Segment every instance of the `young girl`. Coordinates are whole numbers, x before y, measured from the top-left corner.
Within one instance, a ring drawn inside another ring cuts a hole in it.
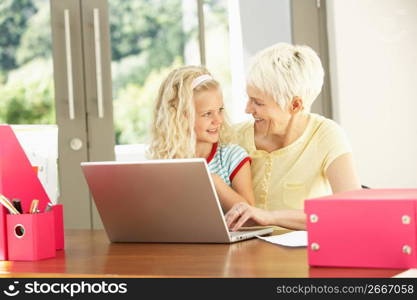
[[[152,139],[150,144],[149,153],[150,158],[155,159],[190,158],[198,157],[205,158],[214,181],[215,187],[224,211],[228,211],[235,203],[244,202],[252,205],[254,201],[250,168],[250,159],[246,151],[238,145],[227,145],[223,143],[220,137],[222,127],[227,126],[224,115],[224,107],[222,93],[219,84],[205,68],[196,66],[187,66],[173,70],[163,82],[160,88],[154,111],[154,121],[152,127]]]

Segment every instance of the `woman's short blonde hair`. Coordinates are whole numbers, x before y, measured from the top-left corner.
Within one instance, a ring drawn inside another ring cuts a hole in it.
[[[153,123],[151,127],[151,141],[147,156],[152,159],[189,158],[196,157],[196,137],[194,129],[195,123],[195,107],[193,99],[193,95],[199,92],[219,88],[219,83],[211,77],[201,82],[192,88],[193,83],[196,78],[206,74],[212,76],[206,68],[199,66],[185,66],[171,71],[162,83],[160,87],[154,108],[153,117]]]
[[[323,84],[324,72],[320,59],[314,50],[307,46],[301,45],[293,45],[285,43],[278,43],[259,52],[254,58],[249,70],[247,78],[247,84],[260,90],[272,96],[282,109],[296,97],[300,97],[303,101],[305,109],[309,111],[312,104],[320,93]]]

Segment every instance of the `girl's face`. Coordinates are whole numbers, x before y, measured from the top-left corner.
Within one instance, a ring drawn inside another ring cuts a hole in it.
[[[213,88],[205,91],[197,92],[194,96],[195,109],[196,113],[195,120],[195,125],[194,129],[196,134],[197,143],[214,143],[218,142],[219,138],[220,129],[224,119],[223,114],[224,107],[222,93],[220,88]]]

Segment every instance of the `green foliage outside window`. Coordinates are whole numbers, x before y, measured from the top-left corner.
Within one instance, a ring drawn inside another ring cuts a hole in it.
[[[6,71],[11,70],[17,67],[15,54],[20,45],[20,41],[27,28],[27,24],[32,15],[36,12],[36,8],[32,0],[1,0],[0,7],[0,72],[3,73]]]
[[[144,143],[147,139],[153,101],[163,77],[173,68],[184,64],[183,53],[188,40],[196,37],[196,32],[184,32],[182,0],[137,0],[133,1],[119,0],[109,0],[109,11],[113,82],[113,96],[116,142],[120,144],[135,143]],[[55,124],[54,92],[52,68],[52,55],[49,0],[1,0],[0,13],[0,123],[19,124]],[[212,0],[207,3],[214,11],[220,15],[217,1]]]

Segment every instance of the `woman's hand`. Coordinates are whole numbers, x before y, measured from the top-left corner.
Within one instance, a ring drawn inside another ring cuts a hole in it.
[[[235,231],[244,225],[259,225],[263,226],[272,224],[272,217],[271,212],[258,208],[249,205],[249,204],[242,202],[236,204],[226,213],[225,217],[227,225],[230,230]]]
[[[244,225],[249,226],[259,225],[262,226],[274,225],[294,230],[306,230],[306,216],[303,210],[281,210],[269,211],[251,206],[249,204],[241,202],[234,205],[225,215],[227,225],[230,230],[235,231]]]

